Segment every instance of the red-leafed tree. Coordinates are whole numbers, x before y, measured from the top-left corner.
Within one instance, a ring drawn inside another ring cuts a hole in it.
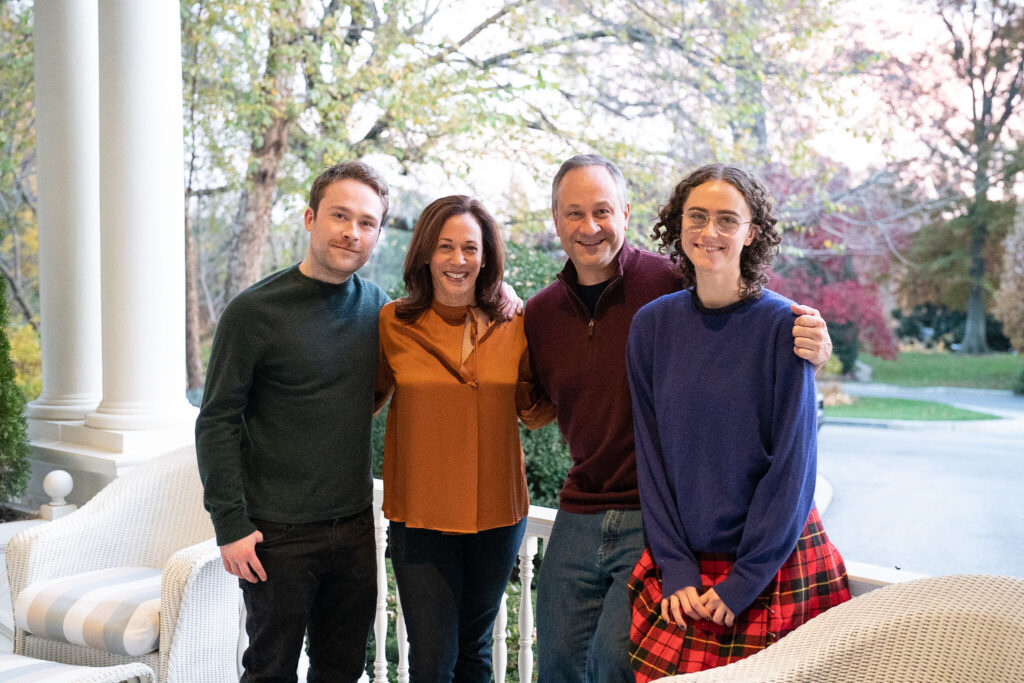
[[[893,61],[886,91],[893,117],[918,134],[918,140],[928,148],[940,192],[952,197],[946,212],[958,220],[958,243],[947,243],[945,253],[964,252],[968,257],[968,278],[967,315],[962,352],[979,353],[988,350],[985,327],[993,226],[993,201],[1011,191],[1024,166],[1024,40],[1024,5],[1018,0],[931,0],[945,31],[945,41],[932,44],[913,59]]]
[[[896,185],[893,174],[878,172],[857,183],[845,169],[821,162],[828,175],[796,177],[784,168],[774,168],[762,173],[776,198],[784,232],[781,252],[775,261],[769,287],[795,300],[818,308],[828,323],[844,372],[852,371],[860,342],[866,344],[874,354],[886,358],[894,358],[897,351],[896,341],[889,324],[884,289],[893,258],[898,259],[910,233],[915,228],[920,206],[906,189]]]

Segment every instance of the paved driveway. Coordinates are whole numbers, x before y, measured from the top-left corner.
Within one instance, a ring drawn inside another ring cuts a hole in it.
[[[862,425],[827,421],[819,435],[819,472],[833,487],[833,499],[822,520],[833,541],[847,559],[928,574],[989,573],[1024,576],[1024,399],[1005,392],[939,389],[903,389],[881,385],[851,385],[848,393],[927,399],[1007,416],[1000,421],[908,424],[871,421]]]

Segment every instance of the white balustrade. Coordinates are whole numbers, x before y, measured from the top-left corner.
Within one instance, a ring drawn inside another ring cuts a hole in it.
[[[507,666],[507,600],[508,596],[506,592],[501,599],[501,604],[492,630],[493,640],[492,656],[493,674],[496,683],[504,683]]]
[[[540,539],[548,539],[556,510],[531,505],[525,534],[518,553],[519,572],[521,589],[518,616],[519,638],[517,642],[519,648],[517,660],[520,681],[531,681],[534,664],[534,618],[531,586],[534,574],[533,565]],[[387,681],[388,663],[386,657],[386,643],[390,624],[387,609],[387,600],[390,588],[387,581],[386,548],[387,521],[381,510],[383,489],[381,480],[374,480],[374,508],[375,534],[378,566],[377,583],[377,612],[374,624],[375,658],[372,670],[374,683]],[[505,682],[508,659],[508,611],[506,594],[503,598],[493,630],[494,641],[492,657],[495,683]],[[408,652],[409,648],[400,595],[395,588],[397,609],[395,634],[398,644],[397,680],[401,683],[409,683]]]
[[[375,647],[375,658],[373,670],[374,675],[373,679],[374,683],[387,683],[387,672],[386,645],[388,626],[387,604],[388,588],[385,555],[387,543],[387,527],[382,511],[376,507],[374,511],[376,549],[377,557],[377,590],[376,613],[374,625]]]
[[[406,628],[401,605],[401,598],[396,589],[397,615],[396,621],[397,625],[396,633],[397,637],[399,659],[397,669],[397,679],[398,683],[409,683],[409,663],[408,659],[409,647]]]
[[[519,573],[521,588],[518,623],[519,629],[519,645],[518,664],[520,681],[531,681],[533,669],[534,620],[531,588],[533,576],[533,566],[538,547],[538,536],[525,536],[519,554]]]

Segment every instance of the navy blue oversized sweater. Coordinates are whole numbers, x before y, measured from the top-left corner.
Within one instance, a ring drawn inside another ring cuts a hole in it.
[[[704,309],[690,289],[658,298],[635,314],[626,350],[633,409],[640,494],[646,532],[655,561],[662,571],[664,597],[687,585],[702,590],[696,552],[733,553],[736,561],[729,576],[714,590],[735,615],[746,609],[768,584],[792,552],[813,504],[816,462],[815,388],[812,365],[793,354],[791,301],[771,291],[720,309]]]

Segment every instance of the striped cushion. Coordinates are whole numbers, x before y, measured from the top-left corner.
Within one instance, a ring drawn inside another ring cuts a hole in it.
[[[45,661],[14,654],[0,654],[0,683],[77,683],[81,682],[98,683],[151,683],[155,678],[150,668],[140,663],[105,667],[78,666]]]
[[[159,638],[159,614],[161,570],[149,568],[127,568],[121,567],[88,572],[32,584],[19,594],[15,606],[15,620],[19,627],[38,636],[91,647],[122,655],[141,655],[157,650]]]

